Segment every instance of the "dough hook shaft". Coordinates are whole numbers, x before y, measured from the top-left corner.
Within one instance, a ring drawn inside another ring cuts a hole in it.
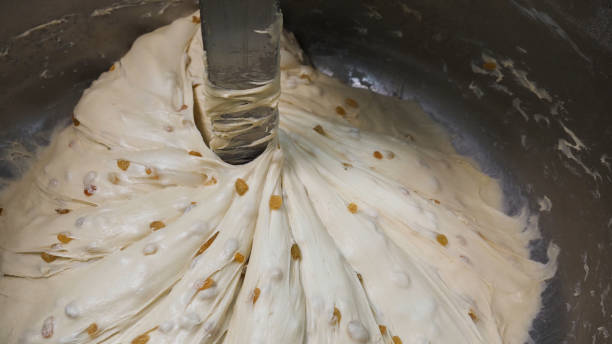
[[[226,162],[233,164],[241,164],[251,161],[261,153],[275,136],[278,124],[278,116],[277,103],[280,90],[279,73],[279,43],[282,26],[282,17],[277,0],[200,0],[200,5],[207,80],[204,86],[205,112],[196,120],[209,147]]]

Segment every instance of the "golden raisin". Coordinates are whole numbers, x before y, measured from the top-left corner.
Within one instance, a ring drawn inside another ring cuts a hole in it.
[[[205,173],[201,173],[200,175],[205,185],[208,180],[208,175]]]
[[[433,199],[433,202],[438,205],[440,204],[440,201],[436,199]]]
[[[240,254],[242,253],[236,252],[234,256],[234,261],[238,262],[239,263],[243,263],[245,259],[244,255]]]
[[[486,62],[483,64],[483,68],[489,71],[494,71],[497,67],[496,63],[494,62]]]
[[[342,165],[343,165],[345,169],[353,167],[353,166],[352,164],[343,162]]]
[[[441,245],[443,246],[447,246],[448,242],[448,241],[447,237],[443,234],[437,234],[436,237],[437,242]]]
[[[98,332],[98,326],[96,323],[92,323],[92,324],[88,326],[86,330],[90,337],[94,338],[95,337],[97,332]]]
[[[146,168],[145,171],[147,175],[150,175],[152,173],[152,169],[150,168]]]
[[[80,121],[77,119],[76,118],[74,114],[73,113],[72,120],[73,124],[75,127],[80,125]]]
[[[235,188],[237,193],[241,196],[245,194],[248,190],[249,188],[247,184],[243,179],[239,178],[238,178],[235,183]]]
[[[150,223],[150,229],[153,229],[151,230],[156,231],[165,227],[165,223],[161,221],[154,221]]]
[[[256,287],[253,291],[253,304],[255,304],[259,297],[261,292],[259,288]]]
[[[54,330],[54,318],[55,317],[51,316],[44,320],[43,325],[41,330],[41,334],[43,338],[50,338],[53,336]]]
[[[299,247],[295,242],[291,247],[291,255],[294,260],[298,260],[301,259],[301,251]]]
[[[189,151],[189,153],[188,154],[193,156],[202,157],[202,154],[200,152],[194,151]]]
[[[56,256],[48,254],[49,253],[43,252],[41,253],[41,257],[45,262],[49,263],[54,261],[58,258]]]
[[[218,183],[217,182],[216,178],[214,176],[212,177],[205,182],[204,185],[208,186],[211,185]]]
[[[109,71],[114,71],[116,67],[114,63],[113,65],[110,66]]]
[[[333,325],[340,325],[341,318],[341,314],[338,308],[336,307],[334,307],[333,316],[334,320]]]
[[[306,74],[301,74],[300,77],[301,79],[305,79],[309,81],[310,82],[312,82],[312,80],[310,76]]]
[[[198,24],[202,21],[201,20],[199,16],[192,16],[192,22]]]
[[[348,204],[347,208],[349,211],[350,212],[354,214],[357,213],[358,209],[358,207],[354,202],[353,204],[352,202]]]
[[[383,156],[379,151],[375,151],[373,154],[373,155],[376,159],[380,159],[379,160],[383,158]]]
[[[346,113],[345,109],[341,106],[337,106],[335,109],[335,110],[338,115],[345,116],[346,114]]]
[[[112,184],[116,185],[120,183],[120,179],[116,173],[109,173],[108,175],[108,179]]]
[[[185,104],[183,104],[180,109],[179,111],[182,111],[187,109],[189,107]]]
[[[131,341],[131,344],[146,344],[149,340],[150,339],[149,335],[145,333],[138,336]]]
[[[468,313],[468,314],[473,321],[476,322],[478,321],[478,316],[476,315],[474,310],[472,309],[470,309]]]
[[[317,125],[312,129],[315,131],[319,134],[325,136],[326,134],[324,130],[321,125]]]
[[[379,329],[382,335],[384,336],[386,334],[387,330],[386,326],[382,325],[379,325]]]
[[[200,287],[198,290],[199,291],[205,290],[210,288],[214,286],[215,283],[213,279],[209,277],[208,277]]]
[[[61,233],[57,235],[57,239],[61,242],[65,244],[66,244],[73,240],[70,236],[64,233]]]
[[[269,204],[270,208],[274,210],[280,209],[280,208],[282,205],[282,197],[278,195],[273,195],[270,197]]]
[[[131,163],[127,160],[120,159],[117,161],[117,165],[121,170],[125,171],[129,168],[130,164]]]
[[[87,196],[92,196],[95,192],[97,189],[98,188],[94,185],[90,185],[84,189],[84,194]]]
[[[402,344],[402,341],[399,336],[393,336],[392,338],[393,344]]]
[[[361,274],[359,273],[357,273],[357,277],[361,284],[363,284],[363,278]]]
[[[203,253],[206,249],[210,247],[216,238],[219,233],[220,232],[215,232],[205,243],[201,245],[201,246],[196,253],[196,257],[197,256]]]
[[[68,209],[58,208],[59,209],[55,209],[56,213],[62,215],[67,214],[72,210]]]
[[[351,98],[347,98],[346,97],[345,102],[348,106],[356,108],[359,107],[357,101]]]

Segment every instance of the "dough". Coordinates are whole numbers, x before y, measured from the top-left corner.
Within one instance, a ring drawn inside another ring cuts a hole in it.
[[[194,122],[194,114],[202,110],[203,56],[199,23],[190,16],[138,38],[130,51],[87,89],[74,111],[74,124],[60,131],[22,179],[11,184],[0,196],[0,244],[2,251],[0,290],[0,339],[2,343],[344,343],[525,343],[531,322],[540,308],[540,296],[546,281],[555,274],[557,247],[550,246],[548,265],[529,260],[528,242],[539,235],[525,212],[515,218],[504,214],[500,185],[454,151],[445,132],[425,115],[417,104],[351,88],[304,65],[300,48],[289,33],[282,36],[281,64],[280,129],[266,151],[253,162],[239,166],[226,165],[207,148]]]

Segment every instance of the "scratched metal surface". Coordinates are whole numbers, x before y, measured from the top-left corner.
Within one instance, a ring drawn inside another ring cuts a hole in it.
[[[352,0],[283,0],[285,27],[294,31],[314,66],[357,87],[366,87],[380,93],[416,100],[452,133],[457,150],[474,158],[486,172],[501,179],[508,199],[509,213],[526,204],[537,213],[544,238],[533,246],[534,259],[545,259],[544,249],[550,239],[561,247],[558,272],[544,296],[544,307],[531,332],[536,344],[581,343],[612,343],[612,297],[610,293],[612,274],[612,4],[609,0],[580,1],[576,0],[510,1],[461,0],[453,2],[433,0],[362,1]],[[18,176],[35,148],[46,143],[52,128],[67,121],[83,89],[127,50],[135,38],[196,9],[196,1],[128,0],[62,1],[0,1],[0,159],[0,179]],[[487,73],[482,63],[494,57],[500,74]]]

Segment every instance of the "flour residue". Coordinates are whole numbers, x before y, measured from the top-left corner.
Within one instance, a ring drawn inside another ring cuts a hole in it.
[[[18,35],[14,36],[13,39],[19,39],[24,38],[37,31],[42,30],[49,27],[67,23],[68,19],[71,15],[68,15],[58,19],[54,19],[48,22],[38,25],[27,30]]]
[[[539,211],[542,212],[550,212],[552,208],[552,201],[547,197],[549,196],[544,195],[542,198],[538,199]]]
[[[480,87],[473,81],[472,81],[469,86],[469,88],[475,95],[478,99],[482,98],[484,95],[484,93]]]
[[[401,3],[400,5],[404,14],[411,15],[420,22],[421,20],[422,22],[422,16],[421,12],[413,9],[409,7],[404,3]]]
[[[588,254],[589,253],[585,252],[581,255],[583,265],[583,269],[585,273],[584,277],[584,281],[585,283],[589,275],[590,269],[589,265],[588,264]]]
[[[512,96],[515,94],[507,88],[505,85],[503,85],[496,83],[492,83],[488,86],[507,95]]]
[[[507,70],[509,72],[514,76],[514,79],[520,86],[525,88],[542,100],[552,102],[552,97],[546,89],[537,86],[536,82],[528,78],[528,73],[524,70],[515,67],[514,61],[508,58],[504,58],[498,59],[488,53],[483,52],[481,56],[483,64],[479,65],[474,62],[471,62],[471,68],[474,73],[492,76],[495,77],[495,82],[500,84],[504,79],[504,75],[503,71]],[[490,66],[488,70],[485,66]]]
[[[522,103],[520,99],[518,98],[514,98],[512,102],[512,106],[520,113],[525,120],[525,121],[529,121],[529,116],[521,106]]]
[[[581,159],[578,155],[579,152],[588,150],[588,148],[583,142],[580,138],[561,121],[559,119],[558,123],[564,131],[570,138],[572,142],[560,137],[557,144],[557,148],[564,156],[573,161],[577,164],[582,168],[584,172],[591,176],[596,182],[602,180],[602,176],[597,170],[589,168]]]
[[[547,116],[537,113],[533,115],[534,119],[536,122],[537,123],[545,123],[548,128],[550,125],[550,120]]]
[[[98,17],[105,16],[109,15],[118,10],[126,8],[133,7],[142,6],[152,4],[162,4],[161,8],[158,10],[157,15],[162,15],[169,7],[181,2],[178,0],[173,0],[169,1],[161,0],[125,0],[123,1],[115,2],[109,6],[101,8],[96,9],[89,15],[92,17]]]
[[[552,102],[552,98],[548,91],[543,88],[537,86],[536,82],[529,79],[528,77],[528,73],[524,70],[519,69],[514,66],[514,62],[510,59],[506,59],[502,61],[502,65],[506,68],[508,68],[515,77],[515,80],[522,86],[536,95],[539,99],[543,100],[547,100],[548,102]]]
[[[568,42],[569,44],[576,53],[587,62],[591,63],[591,59],[582,52],[574,41],[573,41],[562,27],[546,13],[539,11],[534,8],[528,8],[521,6],[516,0],[511,0],[511,3],[521,11],[525,15],[529,17],[530,19],[538,21],[544,24],[548,29],[554,33],[559,37]]]

